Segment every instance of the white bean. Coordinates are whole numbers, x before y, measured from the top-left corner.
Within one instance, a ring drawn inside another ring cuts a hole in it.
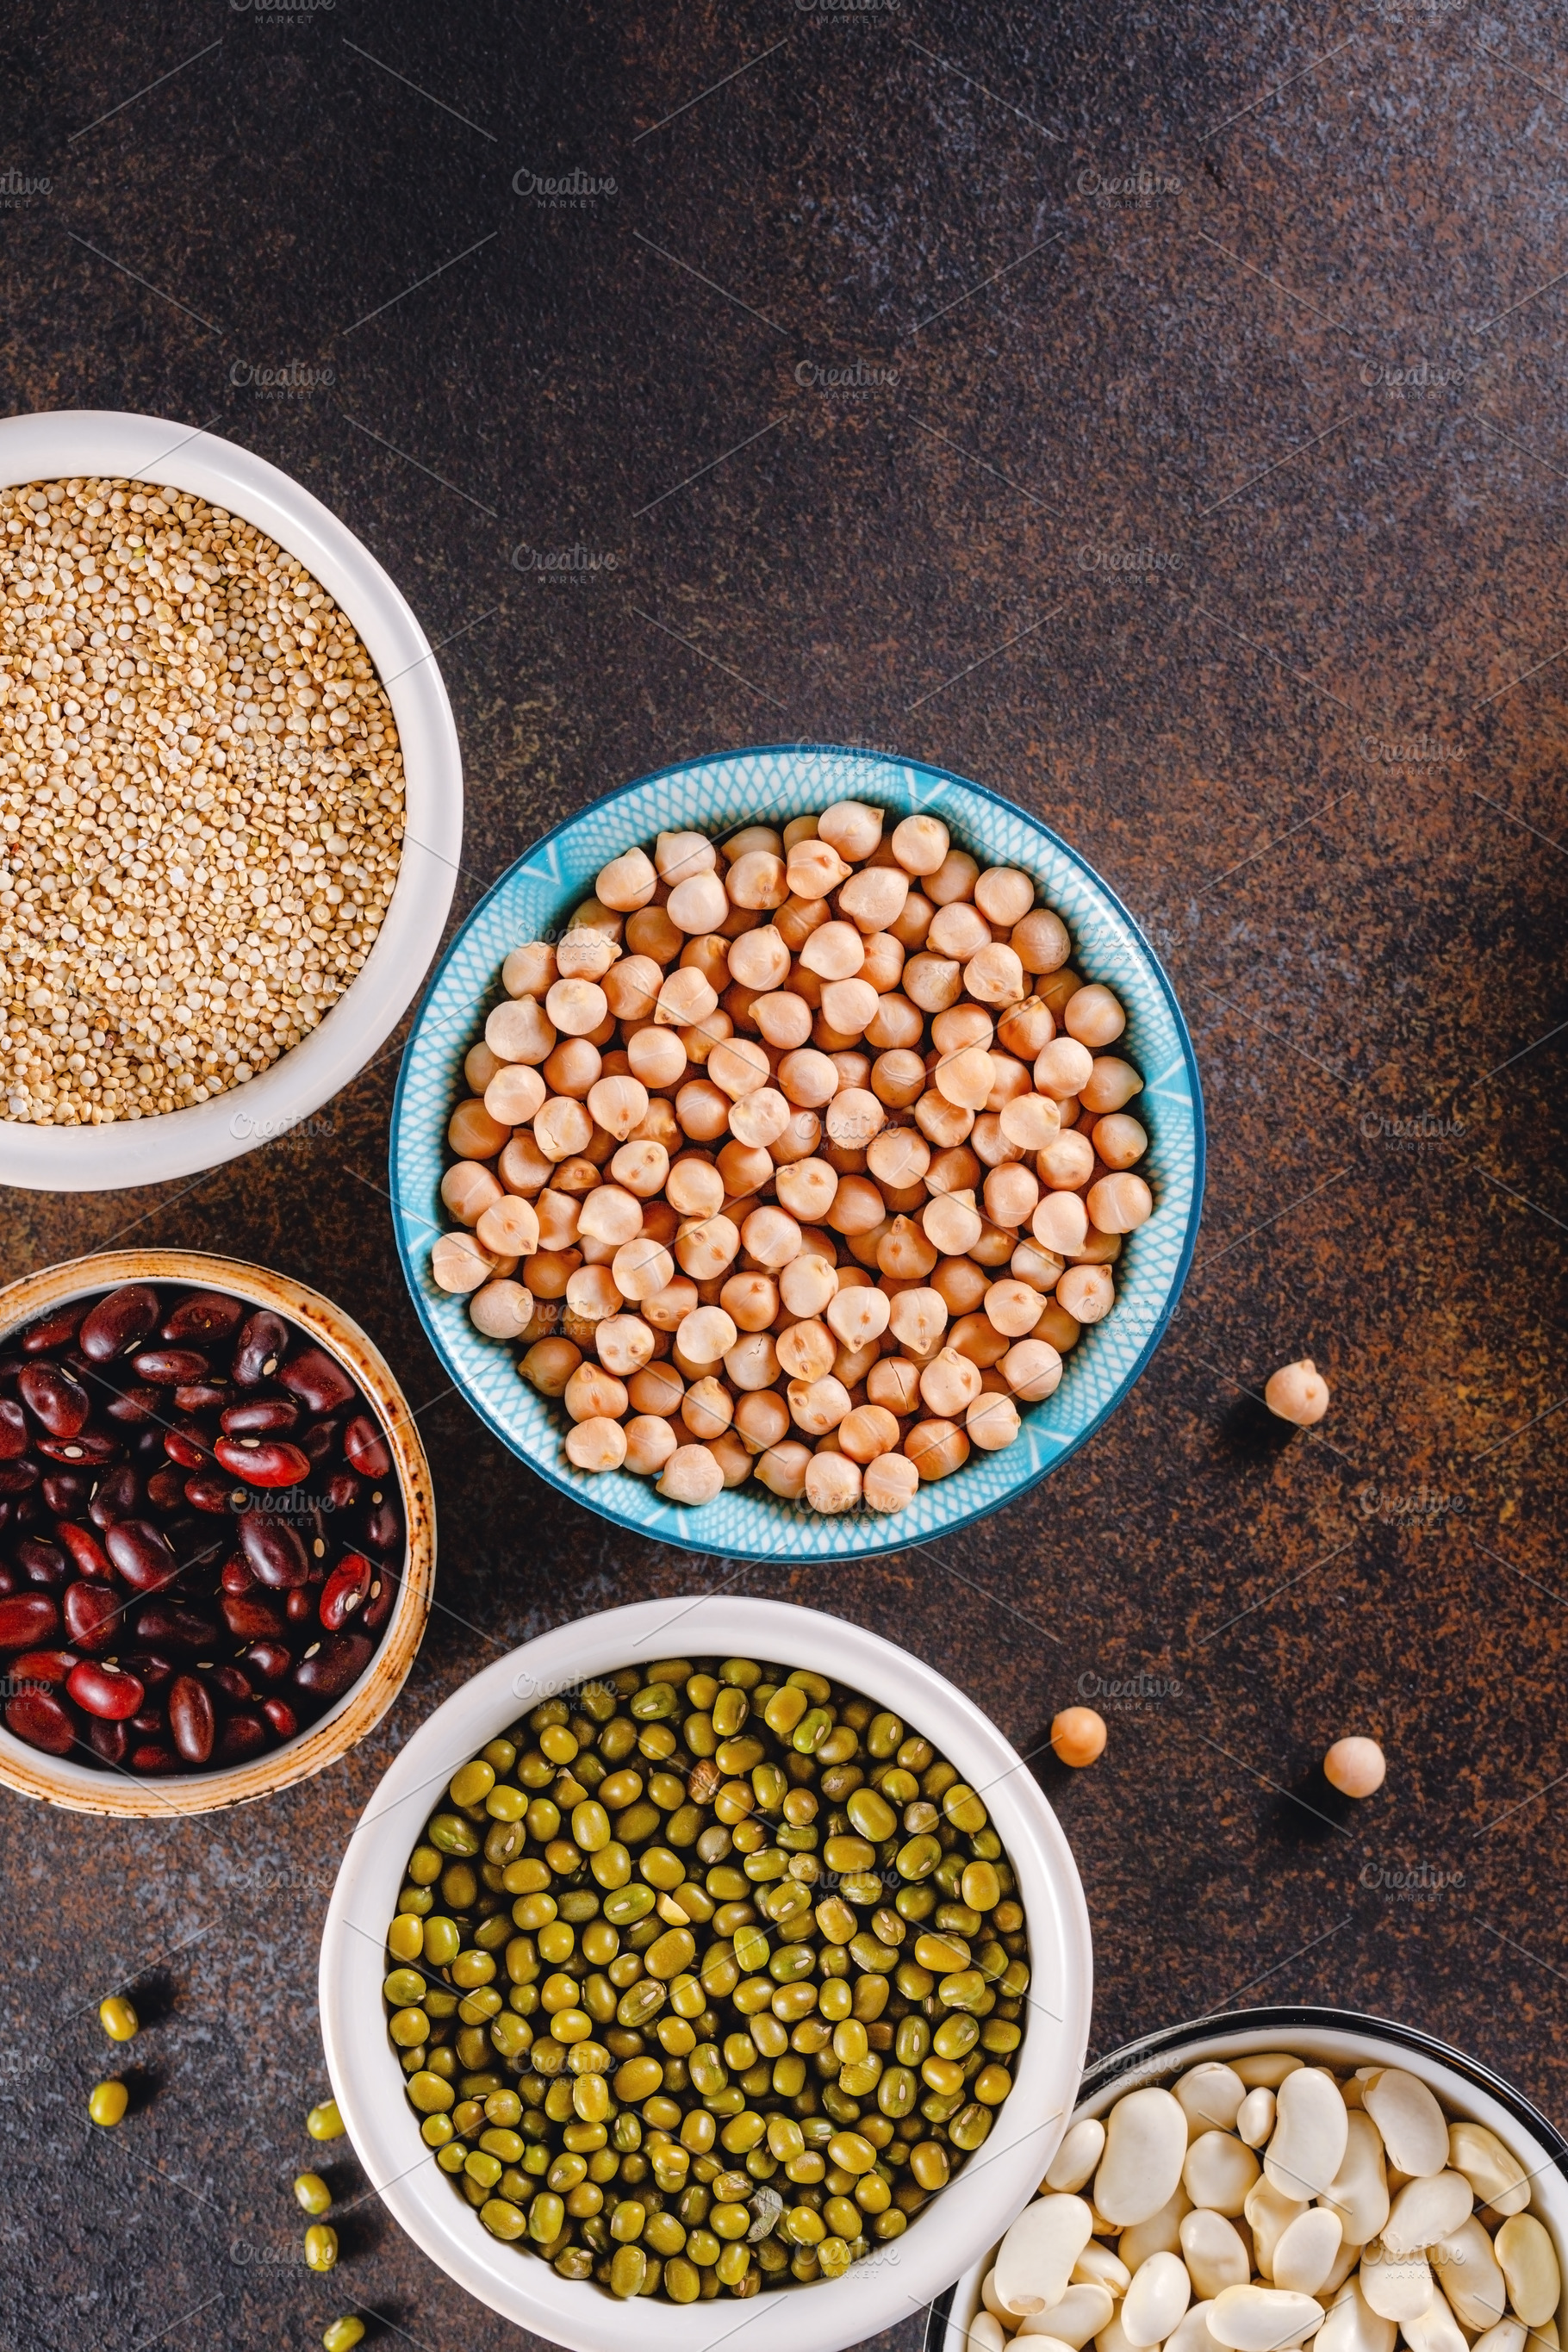
[[[1123,2295],[1131,2281],[1131,2273],[1115,2252],[1098,2239],[1086,2245],[1079,2256],[1072,2273],[1072,2284],[1092,2284],[1103,2285],[1113,2297]]]
[[[1119,2255],[1131,2273],[1134,2273],[1151,2253],[1161,2251],[1177,2252],[1180,2245],[1180,2224],[1192,2209],[1192,2202],[1179,2183],[1170,2198],[1154,2214],[1121,2231],[1118,2243]]]
[[[1436,2098],[1426,2084],[1402,2069],[1387,2068],[1367,2081],[1363,2103],[1379,2127],[1390,2165],[1411,2177],[1426,2177],[1444,2170],[1447,2158],[1447,2127]]]
[[[1121,2324],[1129,2343],[1136,2347],[1148,2347],[1163,2341],[1182,2317],[1191,2299],[1191,2282],[1181,2257],[1172,2252],[1158,2252],[1150,2255],[1135,2273],[1121,2306]]]
[[[1281,2234],[1274,2248],[1273,2274],[1276,2287],[1314,2296],[1326,2284],[1342,2245],[1342,2229],[1339,2216],[1326,2206],[1313,2206],[1297,2218]]]
[[[1435,2291],[1431,2272],[1423,2253],[1398,2258],[1389,2253],[1379,2238],[1365,2248],[1358,2273],[1360,2289],[1372,2310],[1385,2319],[1402,2324],[1420,2316],[1431,2304]]]
[[[1213,2307],[1211,2299],[1193,2304],[1167,2341],[1166,2352],[1217,2352],[1217,2341],[1209,2330],[1208,2318]]]
[[[1058,2303],[1024,2319],[1017,2331],[1020,2336],[1048,2336],[1070,2347],[1070,2352],[1079,2352],[1091,2336],[1096,2336],[1110,2323],[1115,2305],[1109,2289],[1097,2284],[1070,2284]]]
[[[1315,2340],[1315,2352],[1394,2352],[1397,2336],[1396,2324],[1371,2309],[1354,2279],[1350,2279],[1342,2286]],[[1521,2352],[1518,2347],[1507,2347],[1507,2352]]]
[[[970,2324],[966,2340],[971,2352],[1002,2352],[1007,2339],[1000,2319],[989,2310],[982,2310]]]
[[[1194,2206],[1207,2208],[1231,2218],[1242,2214],[1247,2196],[1260,2175],[1258,2158],[1241,2140],[1226,2131],[1215,2129],[1202,2132],[1188,2149],[1182,2175],[1183,2187]]]
[[[1186,2114],[1193,2137],[1208,2129],[1233,2130],[1247,2091],[1239,2077],[1229,2064],[1211,2061],[1199,2063],[1182,2076],[1174,2085],[1174,2095]]]
[[[1280,2347],[1299,2345],[1320,2326],[1325,2315],[1314,2298],[1254,2284],[1226,2288],[1215,2299],[1208,2315],[1208,2328],[1221,2345],[1231,2347],[1231,2352],[1280,2352]]]
[[[1184,2110],[1170,2092],[1150,2085],[1130,2093],[1116,2103],[1109,2118],[1105,2150],[1094,2182],[1094,2205],[1108,2221],[1124,2227],[1146,2221],[1169,2202],[1179,2182],[1187,2147],[1187,2126]]]
[[[1553,2317],[1562,2293],[1559,2265],[1550,2235],[1541,2221],[1531,2213],[1519,2212],[1508,2218],[1497,2233],[1494,2253],[1504,2273],[1511,2309],[1531,2328],[1540,2327]]]
[[[1006,2309],[1022,2316],[1042,2310],[1061,2299],[1074,2265],[1092,2235],[1093,2215],[1082,2198],[1054,2193],[1034,2202],[1016,2220],[1000,2243],[994,2267],[995,2292]]]
[[[1529,2179],[1512,2154],[1488,2128],[1467,2119],[1448,2125],[1448,2165],[1468,2180],[1477,2200],[1507,2217],[1526,2209],[1530,2200]]]
[[[1239,2057],[1234,2063],[1238,2076],[1248,2087],[1264,2086],[1277,2090],[1287,2075],[1300,2067],[1304,2062],[1292,2054],[1282,2053],[1257,2053]]]
[[[1133,2352],[1121,2324],[1119,2309],[1095,2338],[1096,2352]]]
[[[1507,2300],[1507,2285],[1484,2224],[1473,2214],[1432,2249],[1439,2263],[1442,2289],[1465,2328],[1486,2330],[1502,2320]]]
[[[1264,2166],[1267,2175],[1282,2194],[1304,2200],[1323,2193],[1334,2178],[1345,2154],[1349,2115],[1334,2077],[1322,2068],[1304,2067],[1289,2074],[1277,2090],[1277,2125],[1265,2154]]]
[[[1342,2241],[1326,2277],[1320,2287],[1314,2290],[1321,2301],[1329,2302],[1336,2295],[1359,2264],[1363,2249],[1359,2242]]]
[[[1217,2211],[1200,2208],[1184,2217],[1179,2228],[1182,2251],[1194,2290],[1201,2297],[1212,2298],[1226,2286],[1247,2284],[1251,2275],[1249,2253],[1232,2221]]]
[[[1471,2212],[1472,2194],[1469,2184],[1459,2173],[1447,2172],[1414,2179],[1397,2191],[1381,2235],[1386,2248],[1396,2255],[1431,2245],[1456,2231]]]
[[[1349,2111],[1346,2150],[1338,2174],[1323,2194],[1322,2202],[1339,2214],[1346,2240],[1363,2245],[1380,2235],[1389,2214],[1389,2197],[1381,2137],[1371,2116],[1359,2109]]]
[[[1265,2144],[1274,2130],[1276,2116],[1276,2097],[1273,2089],[1259,2085],[1247,2092],[1237,2112],[1236,2126],[1237,2133],[1249,2147],[1257,2148]]]
[[[1445,2297],[1440,2294],[1436,2294],[1426,2310],[1416,2316],[1401,2322],[1401,2333],[1411,2352],[1468,2352],[1467,2339]]]
[[[1103,2124],[1096,2118],[1086,2117],[1070,2126],[1045,2174],[1043,2188],[1070,2193],[1080,2189],[1092,2176],[1103,2150],[1106,2135]]]
[[[1482,2334],[1471,2348],[1471,2352],[1524,2352],[1527,2333],[1523,2322],[1510,2315]]]

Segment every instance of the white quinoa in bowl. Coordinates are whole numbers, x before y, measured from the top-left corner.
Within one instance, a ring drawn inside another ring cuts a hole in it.
[[[404,767],[390,703],[355,628],[306,568],[244,519],[185,492],[121,479],[75,478],[0,488],[0,1118],[73,1126],[148,1117],[198,1104],[258,1075],[319,1024],[363,966],[393,894],[404,827]]]

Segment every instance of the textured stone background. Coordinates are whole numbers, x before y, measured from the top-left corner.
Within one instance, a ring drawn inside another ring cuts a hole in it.
[[[218,429],[295,473],[365,537],[444,649],[469,792],[458,914],[541,828],[629,775],[710,748],[802,735],[904,749],[1016,794],[1085,850],[1156,937],[1196,1033],[1211,1125],[1209,1208],[1181,1320],[1112,1425],[1020,1507],[948,1547],[841,1573],[756,1571],[754,1587],[898,1628],[1033,1750],[1058,1705],[1146,1675],[1157,1695],[1107,1699],[1109,1753],[1078,1780],[1037,1761],[1078,1852],[1097,1936],[1096,2048],[1199,2011],[1262,1997],[1348,2002],[1419,2022],[1486,2058],[1562,2117],[1563,1610],[1554,1543],[1563,1404],[1560,1064],[1564,642],[1562,195],[1568,56],[1546,7],[1008,5],[467,6],[10,0],[0,81],[0,173],[50,184],[0,195],[0,404],[129,407]],[[348,1830],[399,1739],[485,1659],[585,1609],[716,1580],[701,1557],[638,1545],[542,1489],[442,1388],[395,1268],[380,1198],[395,1055],[331,1105],[329,1129],[163,1193],[4,1200],[5,1272],[135,1237],[236,1250],[319,1283],[355,1307],[421,1405],[442,1507],[441,1602],[408,1689],[379,1736],[319,1782],[221,1822],[121,1829],[0,1801],[4,2336],[19,2347],[311,2344],[335,2310],[373,2306],[386,2342],[484,2352],[518,2339],[438,2275],[368,2201],[348,2213],[335,2280],[303,2273],[289,2186],[322,2078],[313,2009],[318,1927]],[[100,1992],[138,1969],[144,2107],[113,2136],[88,2134]],[[1272,1365],[1309,1350],[1334,1385],[1324,1431],[1287,1440],[1255,1401]],[[1353,1815],[1314,1776],[1323,1746],[1351,1727],[1385,1741],[1388,1790]],[[616,569],[548,585],[518,550],[616,552]],[[331,369],[308,397],[262,399],[247,370]],[[578,171],[609,190],[552,208],[529,181]]]

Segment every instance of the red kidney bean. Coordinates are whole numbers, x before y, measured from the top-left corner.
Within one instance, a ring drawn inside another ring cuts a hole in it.
[[[335,1416],[312,1423],[301,1434],[300,1443],[312,1463],[322,1462],[333,1452],[338,1441],[338,1425]]]
[[[225,1339],[239,1324],[246,1311],[241,1302],[228,1296],[213,1292],[196,1292],[179,1301],[163,1326],[160,1336],[172,1344]]]
[[[292,1679],[296,1686],[314,1696],[331,1699],[340,1696],[358,1677],[369,1661],[375,1644],[364,1634],[357,1632],[327,1636],[313,1653],[309,1651],[294,1670]]]
[[[67,1439],[47,1436],[37,1441],[36,1451],[51,1460],[70,1464],[104,1464],[113,1460],[121,1453],[121,1445],[112,1434],[85,1429]]]
[[[207,1381],[181,1386],[174,1391],[174,1401],[177,1411],[184,1414],[194,1415],[218,1410],[226,1404],[231,1392],[226,1382]]]
[[[20,1459],[0,1460],[0,1496],[20,1496],[28,1492],[38,1481],[40,1475],[38,1465],[28,1456]]]
[[[15,1461],[26,1453],[28,1440],[26,1423],[20,1405],[12,1399],[0,1397],[0,1461]]]
[[[272,1744],[270,1729],[260,1715],[247,1709],[238,1709],[229,1716],[218,1738],[214,1759],[219,1766],[234,1766],[249,1760]]]
[[[56,1519],[76,1518],[88,1515],[96,1482],[95,1474],[53,1470],[42,1480],[41,1496],[46,1507]],[[0,1518],[0,1529],[5,1526]]]
[[[327,1632],[341,1633],[348,1619],[362,1608],[368,1598],[374,1573],[371,1561],[361,1554],[348,1552],[326,1581],[319,1605],[320,1622]]]
[[[153,1475],[147,1481],[148,1500],[160,1511],[176,1510],[185,1499],[185,1473],[179,1467],[169,1465]]]
[[[178,1669],[173,1660],[156,1650],[131,1650],[121,1654],[120,1662],[127,1671],[135,1673],[150,1695],[163,1691]]]
[[[29,1648],[49,1644],[60,1632],[60,1608],[47,1591],[31,1591],[0,1598],[0,1649]]]
[[[213,1471],[197,1474],[185,1479],[184,1488],[184,1498],[193,1508],[210,1514],[229,1514],[243,1507],[247,1498],[244,1488],[236,1486],[232,1481]]]
[[[306,1347],[284,1363],[278,1376],[282,1385],[300,1399],[309,1412],[316,1415],[331,1412],[356,1398],[353,1381],[336,1360],[320,1347]]]
[[[28,1355],[68,1345],[75,1339],[88,1309],[89,1301],[82,1300],[68,1305],[41,1318],[22,1336],[22,1349]]]
[[[309,1565],[303,1543],[296,1529],[277,1516],[251,1509],[240,1515],[237,1523],[241,1550],[261,1583],[274,1588],[289,1588],[303,1584],[308,1580]]]
[[[132,1360],[132,1367],[139,1379],[158,1387],[174,1387],[203,1379],[209,1370],[208,1358],[204,1354],[195,1349],[163,1349],[139,1351]]]
[[[131,1735],[129,1724],[93,1717],[89,1719],[87,1727],[87,1740],[92,1751],[112,1769],[122,1766],[130,1749]]]
[[[288,1620],[284,1603],[275,1595],[258,1588],[238,1595],[226,1591],[220,1597],[219,1605],[223,1619],[234,1642],[249,1643],[283,1635]]]
[[[369,1595],[360,1613],[360,1629],[370,1633],[378,1633],[384,1628],[393,1611],[400,1590],[401,1580],[384,1563],[372,1584]]]
[[[258,1308],[251,1313],[239,1330],[230,1367],[231,1377],[240,1387],[253,1387],[276,1374],[289,1343],[289,1329],[281,1318],[267,1308]]]
[[[220,1643],[219,1626],[212,1617],[168,1601],[153,1601],[144,1604],[136,1612],[134,1629],[137,1641],[156,1648],[191,1649],[205,1654]]]
[[[11,1562],[0,1560],[0,1596],[24,1591],[26,1587],[26,1580],[21,1570]]]
[[[82,1354],[93,1364],[107,1362],[137,1344],[155,1327],[160,1310],[156,1291],[145,1284],[126,1285],[99,1300],[82,1320],[77,1336]]]
[[[120,1465],[109,1469],[92,1490],[89,1506],[89,1517],[102,1532],[117,1520],[136,1514],[143,1498],[141,1479],[132,1465]]]
[[[261,1712],[279,1738],[286,1740],[297,1736],[299,1722],[294,1709],[282,1698],[274,1696],[264,1698],[261,1703]]]
[[[129,1759],[132,1770],[139,1775],[154,1776],[174,1772],[179,1769],[179,1760],[173,1748],[159,1739],[145,1742],[132,1748]]]
[[[316,1615],[316,1598],[314,1591],[309,1587],[298,1587],[290,1590],[286,1596],[286,1613],[289,1623],[292,1625],[304,1625],[314,1622]]]
[[[69,1580],[70,1570],[66,1555],[57,1545],[37,1538],[25,1538],[16,1546],[16,1559],[32,1585],[53,1589],[62,1588]]]
[[[342,1447],[345,1457],[353,1469],[368,1478],[385,1478],[393,1469],[391,1453],[376,1423],[369,1413],[360,1413],[352,1418],[343,1431]]]
[[[60,1365],[40,1361],[26,1364],[19,1376],[18,1386],[22,1401],[51,1436],[72,1439],[85,1428],[90,1413],[90,1400],[85,1387]]]
[[[48,1693],[36,1691],[18,1694],[7,1702],[5,1711],[5,1722],[14,1735],[34,1748],[57,1757],[66,1757],[76,1744],[76,1726],[65,1704]]]
[[[256,1486],[269,1489],[296,1484],[307,1475],[310,1466],[307,1455],[295,1446],[279,1440],[219,1436],[214,1446],[215,1458],[223,1468]]]
[[[107,1581],[110,1574],[110,1562],[104,1550],[88,1529],[67,1521],[57,1523],[56,1535],[59,1542],[69,1554],[79,1575],[86,1578]]]
[[[171,1462],[186,1470],[196,1470],[209,1467],[213,1457],[210,1444],[195,1424],[186,1428],[166,1427],[162,1433],[163,1452]]]
[[[298,1406],[288,1399],[257,1399],[227,1405],[220,1416],[220,1426],[225,1434],[232,1436],[264,1435],[294,1430],[300,1418]]]
[[[212,1753],[216,1733],[216,1716],[210,1692],[196,1676],[182,1673],[170,1685],[167,1703],[171,1735],[178,1753],[185,1762],[199,1766],[206,1763]]]
[[[391,1552],[401,1547],[403,1533],[402,1523],[396,1509],[390,1500],[384,1496],[374,1500],[364,1517],[363,1529],[365,1542],[371,1549],[384,1553]]]
[[[171,1581],[178,1572],[178,1564],[163,1533],[146,1520],[126,1519],[116,1522],[106,1533],[105,1547],[111,1563],[121,1578],[138,1593],[152,1592]]]
[[[65,1627],[70,1642],[79,1649],[93,1654],[114,1646],[124,1629],[121,1594],[109,1583],[85,1580],[68,1585],[61,1600]]]
[[[142,1385],[130,1387],[107,1401],[103,1408],[109,1418],[121,1424],[142,1426],[154,1419],[163,1402],[155,1388]]]
[[[279,1681],[293,1664],[293,1653],[280,1642],[261,1640],[242,1654],[243,1663],[264,1682]]]
[[[256,1696],[249,1680],[236,1664],[221,1664],[208,1670],[207,1681],[224,1698],[233,1704],[245,1704]]]
[[[51,1648],[25,1652],[9,1660],[5,1669],[6,1676],[15,1683],[38,1682],[63,1685],[71,1670],[79,1662],[77,1654],[71,1649]]]
[[[115,1722],[124,1721],[140,1712],[145,1696],[142,1683],[132,1674],[118,1666],[90,1660],[79,1663],[71,1671],[66,1685],[68,1696],[90,1716]]]
[[[359,1480],[348,1472],[337,1472],[329,1480],[325,1501],[335,1513],[352,1508],[358,1500],[361,1489]]]
[[[257,1580],[247,1562],[237,1553],[229,1557],[225,1562],[220,1574],[220,1588],[226,1593],[237,1595],[256,1589]]]

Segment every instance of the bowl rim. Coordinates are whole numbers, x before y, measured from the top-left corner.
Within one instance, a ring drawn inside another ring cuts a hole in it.
[[[0,1120],[0,1181],[33,1190],[98,1191],[163,1181],[216,1167],[299,1125],[360,1074],[403,1017],[440,941],[461,861],[462,757],[446,688],[426,634],[389,572],[348,524],[303,484],[265,457],[209,430],[137,412],[60,408],[0,417],[0,486],[93,475],[174,486],[224,508],[263,532],[306,566],[348,615],[393,706],[405,767],[404,833],[392,897],[366,961],[322,1021],[255,1078],[184,1109],[90,1127]]]
[[[1532,2101],[1492,2067],[1421,2028],[1373,2013],[1310,2004],[1270,2004],[1243,2011],[1212,2012],[1146,2033],[1104,2054],[1086,2067],[1074,2109],[1075,2117],[1095,2107],[1120,2082],[1164,2082],[1178,2067],[1182,2053],[1196,2045],[1226,2040],[1231,2035],[1283,2039],[1294,2032],[1335,2032],[1393,2045],[1448,2073],[1501,2109],[1518,2127],[1536,2139],[1548,2160],[1530,2176],[1552,2169],[1568,2183],[1568,2140]],[[984,2254],[931,2304],[925,2336],[926,2352],[970,2352],[966,2326],[952,2315],[972,2279],[977,2294]]]
[[[395,1377],[374,1343],[342,1308],[313,1287],[261,1266],[216,1253],[143,1249],[96,1253],[37,1270],[0,1288],[0,1339],[48,1307],[132,1280],[206,1284],[284,1313],[304,1328],[348,1370],[371,1404],[392,1449],[405,1510],[405,1530],[399,1594],[377,1649],[363,1674],[313,1725],[260,1757],[226,1769],[138,1779],[121,1768],[94,1769],[52,1757],[18,1739],[0,1721],[0,1786],[65,1810],[103,1816],[142,1819],[197,1815],[255,1801],[313,1777],[366,1737],[390,1708],[411,1671],[432,1606],[437,1544],[433,1485],[422,1441]]]
[[[1078,1432],[1006,1494],[943,1517],[939,1534],[945,1538],[1017,1502],[1096,1435],[1141,1380],[1174,1315],[1193,1261],[1202,1215],[1206,1171],[1206,1132],[1200,1075],[1190,1033],[1173,987],[1137,920],[1086,857],[1020,803],[952,770],[893,754],[863,752],[851,746],[800,740],[742,745],[648,770],[560,820],[510,863],[465,916],[440,955],[419,998],[408,1034],[410,1045],[469,930],[521,869],[592,812],[667,779],[746,758],[789,754],[849,758],[890,769],[909,769],[971,793],[1031,824],[1083,875],[1126,925],[1163,998],[1173,1026],[1190,1093],[1193,1136],[1192,1202],[1185,1230],[1160,1315],[1111,1393]],[[395,1212],[392,1221],[400,1265],[426,1336],[469,1409],[510,1452],[567,1498],[630,1532],[648,1537],[647,1523],[607,1500],[599,1501],[564,1473],[557,1460],[531,1454],[482,1398],[475,1394],[453,1360],[414,1265],[399,1191],[399,1153],[412,1057],[404,1052],[389,1123],[388,1165]],[[713,1557],[794,1559],[822,1556],[806,1548],[703,1542],[700,1521],[694,1517],[689,1549]],[[859,1524],[879,1538],[831,1554],[836,1559],[868,1559],[908,1549],[914,1539],[900,1531],[900,1514],[893,1513],[873,1532],[862,1513]]]
[[[408,1739],[371,1797],[344,1853],[323,1927],[318,1992],[323,2044],[334,2095],[364,2171],[395,2220],[442,2270],[493,2310],[577,2352],[624,2352],[625,2323],[616,2302],[494,2242],[436,2168],[405,2098],[386,2044],[381,1991],[384,1933],[408,1853],[438,1792],[458,1764],[531,1706],[595,1673],[674,1655],[664,1640],[679,1642],[680,1654],[794,1657],[895,1706],[976,1778],[1017,1872],[1030,1928],[1032,1983],[1059,2003],[1060,2016],[1037,2000],[1014,2087],[993,2132],[996,2153],[962,2170],[938,2200],[945,2226],[921,2238],[920,2219],[875,2262],[857,2266],[843,2291],[759,2296],[739,2321],[724,2302],[683,2307],[649,2303],[637,2315],[651,2352],[710,2352],[741,2325],[750,2328],[747,2352],[836,2352],[910,2316],[950,2275],[952,2245],[984,2245],[1028,2200],[1067,2125],[1087,2036],[1092,1991],[1092,1948],[1088,1908],[1068,1843],[1044,1792],[1004,1735],[976,1704],[931,1665],[854,1621],[752,1595],[703,1594],[637,1602],[566,1622],[501,1657],[452,1694]]]

